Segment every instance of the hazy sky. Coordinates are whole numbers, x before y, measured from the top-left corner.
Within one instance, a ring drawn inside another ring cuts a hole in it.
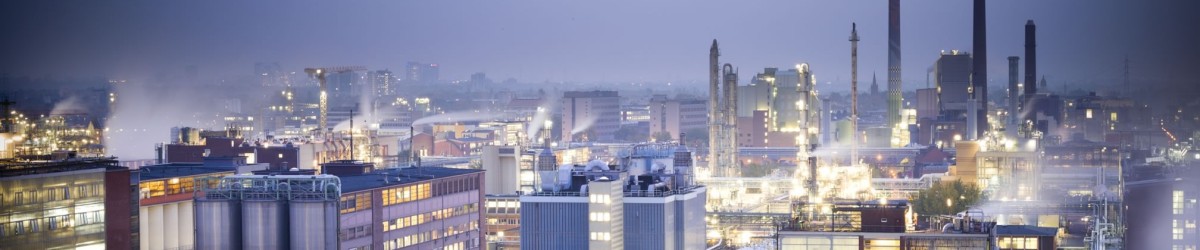
[[[408,61],[434,62],[442,65],[442,79],[464,79],[474,72],[487,72],[492,79],[514,77],[524,81],[622,82],[627,81],[706,81],[708,48],[713,38],[720,40],[723,61],[739,67],[745,80],[764,67],[780,67],[808,61],[820,82],[843,82],[849,79],[849,24],[856,21],[860,30],[859,77],[867,82],[875,71],[886,82],[886,1],[544,1],[22,1],[0,8],[0,34],[5,34],[0,49],[0,73],[12,76],[83,76],[134,77],[164,72],[181,72],[186,65],[196,65],[203,74],[222,77],[251,74],[254,62],[276,62],[293,71],[308,66],[357,65],[398,70]],[[1200,55],[1193,46],[1200,43],[1193,1],[1046,0],[1008,0],[988,2],[989,75],[993,84],[1007,83],[1007,55],[1023,55],[1023,24],[1033,18],[1038,25],[1040,72],[1052,81],[1109,82],[1121,80],[1122,59],[1129,54],[1136,80],[1182,79],[1196,68]],[[902,2],[903,76],[907,89],[925,85],[925,72],[943,49],[971,50],[971,0],[922,0]]]

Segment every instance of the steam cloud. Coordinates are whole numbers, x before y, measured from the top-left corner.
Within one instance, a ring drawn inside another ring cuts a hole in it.
[[[424,117],[413,122],[413,126],[417,126],[436,123],[453,123],[458,122],[481,121],[492,120],[500,117],[500,115],[489,112],[467,111],[462,111],[460,112],[454,112]]]

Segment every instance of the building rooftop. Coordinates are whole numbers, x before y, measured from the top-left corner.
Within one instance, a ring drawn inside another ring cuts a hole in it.
[[[1056,228],[1046,227],[1040,227],[1024,225],[996,225],[995,230],[996,234],[1002,236],[1016,235],[1017,236],[1055,236],[1058,232]]]
[[[233,168],[216,167],[206,166],[200,163],[170,163],[168,164],[146,166],[138,169],[138,177],[133,177],[142,180],[149,180],[173,178],[177,177],[199,175],[224,172],[234,172],[237,170]]]
[[[5,177],[12,177],[30,175],[54,173],[93,169],[105,169],[106,171],[123,170],[128,170],[128,168],[119,166],[115,158],[110,158],[98,157],[96,158],[72,158],[63,160],[49,161],[26,161],[14,159],[0,159],[0,178]]]
[[[341,180],[343,193],[348,193],[371,189],[400,185],[453,176],[483,172],[483,170],[473,169],[465,169],[438,167],[410,167],[408,168],[393,168],[378,170],[363,175],[343,176],[339,177]]]

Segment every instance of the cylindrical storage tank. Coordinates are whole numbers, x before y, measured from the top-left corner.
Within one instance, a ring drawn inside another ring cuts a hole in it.
[[[290,226],[290,245],[291,249],[337,249],[338,217],[337,201],[301,201],[293,200],[290,205]]]
[[[238,200],[195,200],[194,203],[195,249],[200,250],[238,250],[242,249],[242,212]]]
[[[278,200],[243,200],[242,205],[242,245],[247,249],[289,249],[288,230],[289,219],[287,205],[286,201]]]

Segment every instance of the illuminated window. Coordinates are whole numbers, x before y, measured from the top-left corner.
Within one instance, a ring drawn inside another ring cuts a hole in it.
[[[1184,195],[1183,191],[1177,190],[1172,192],[1172,210],[1174,215],[1183,214],[1184,202]]]
[[[1175,240],[1182,240],[1183,238],[1184,232],[1183,228],[1178,221],[1179,220],[1172,220],[1172,239]]]

